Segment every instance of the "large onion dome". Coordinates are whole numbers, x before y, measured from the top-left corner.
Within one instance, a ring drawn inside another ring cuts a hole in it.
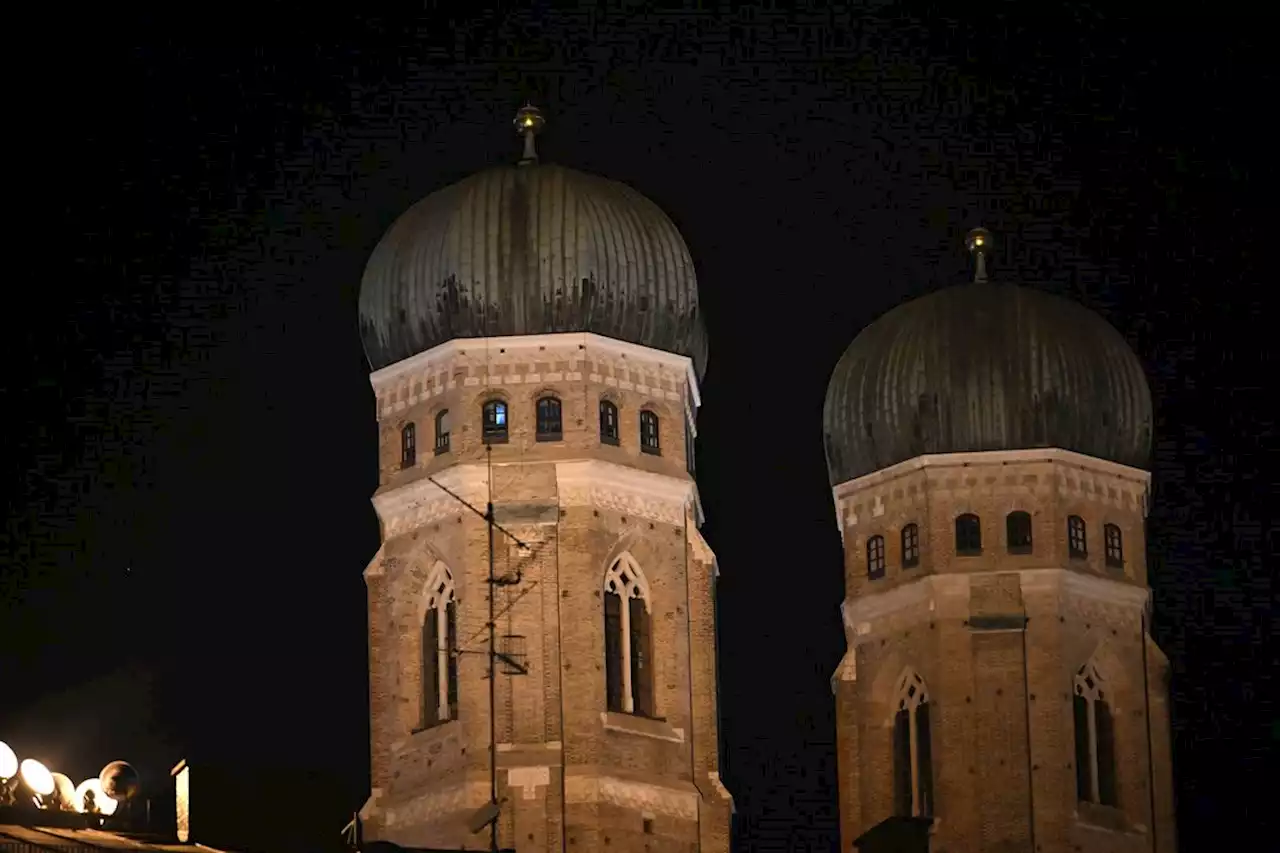
[[[980,253],[978,282],[944,289],[894,308],[859,334],[839,361],[829,383],[823,412],[829,478],[834,485],[924,454],[1057,447],[1144,469],[1149,459],[1153,416],[1150,394],[1140,362],[1117,331],[1100,317],[1072,301],[1024,287],[986,282]]]
[[[706,338],[699,311],[694,267],[687,247],[673,223],[652,201],[621,183],[559,166],[538,163],[532,139],[543,119],[529,106],[517,115],[517,128],[525,137],[525,156],[519,164],[488,169],[432,194],[409,209],[392,226],[372,253],[362,280],[359,307],[362,339],[371,368],[376,370],[455,338],[587,331],[691,357],[700,376],[706,364]]]

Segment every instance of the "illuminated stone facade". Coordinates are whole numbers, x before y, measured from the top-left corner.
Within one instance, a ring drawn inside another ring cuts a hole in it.
[[[833,487],[845,555],[846,598],[842,610],[848,650],[832,680],[837,706],[842,849],[849,849],[854,838],[894,813],[914,812],[934,818],[931,849],[951,853],[1175,850],[1166,660],[1144,629],[1143,609],[1149,606],[1144,538],[1149,473],[1060,449],[922,455]],[[973,540],[971,521],[958,518],[974,515],[980,539]],[[1078,779],[1080,756],[1087,759],[1087,773]]]
[[[698,531],[701,512],[686,445],[695,433],[698,387],[691,359],[585,332],[451,341],[373,373],[380,437],[380,486],[373,499],[382,526],[382,546],[365,572],[369,603],[372,794],[362,813],[366,838],[416,845],[488,850],[488,830],[472,835],[466,821],[489,801],[488,546],[486,522],[430,481],[429,476],[482,511],[492,491],[496,521],[528,547],[497,533],[494,572],[520,582],[496,587],[497,633],[524,639],[498,645],[523,653],[526,675],[498,674],[496,689],[500,844],[524,851],[727,851],[731,799],[718,776],[713,555]],[[624,556],[643,576],[649,635],[649,714],[609,711],[606,680],[605,575]],[[445,597],[456,610],[456,708],[423,686],[444,671],[423,664],[423,626],[430,613],[444,614]],[[538,435],[538,400],[559,401],[560,432]],[[505,434],[483,435],[483,407],[496,400],[505,404]],[[641,411],[657,416],[656,447],[641,448]],[[616,445],[601,433],[602,400],[616,409]],[[449,433],[447,449],[436,450],[437,423]]]

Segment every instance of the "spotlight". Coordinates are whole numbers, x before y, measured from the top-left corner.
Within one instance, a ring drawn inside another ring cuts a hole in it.
[[[113,815],[118,806],[117,801],[106,795],[98,778],[85,779],[76,789],[74,803],[77,811],[83,813],[95,813],[107,816]]]
[[[137,794],[139,787],[139,777],[137,772],[131,765],[124,761],[113,761],[104,767],[99,776],[102,791],[108,796],[117,801],[127,801]]]
[[[19,766],[17,757],[14,751],[4,742],[0,740],[0,780],[7,780],[13,778],[19,771]]]
[[[69,777],[59,772],[51,772],[51,777],[54,784],[54,790],[49,802],[50,808],[60,811],[76,811],[75,805],[76,801],[74,784]]]
[[[52,774],[42,763],[33,759],[24,759],[20,765],[20,772],[22,780],[34,793],[43,798],[52,794],[55,790],[55,784]]]

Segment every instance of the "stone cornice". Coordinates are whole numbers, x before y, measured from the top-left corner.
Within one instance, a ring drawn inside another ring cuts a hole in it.
[[[383,525],[386,539],[396,535],[408,526],[427,524],[468,511],[457,499],[451,496],[425,476],[409,483],[375,494],[372,503]],[[488,499],[488,470],[485,464],[459,464],[443,470],[433,476],[436,481],[475,507],[483,507]]]
[[[678,526],[685,524],[686,510],[693,507],[697,523],[701,523],[701,509],[696,485],[693,480],[646,472],[613,463],[596,460],[582,460],[555,463],[560,506],[589,506],[612,509]]]
[[[569,769],[565,779],[566,788],[565,793],[567,803],[607,803],[636,811],[665,815],[685,820],[696,820],[700,795],[696,787],[690,783],[682,783],[680,788],[667,787],[644,782],[605,775],[585,774]]]

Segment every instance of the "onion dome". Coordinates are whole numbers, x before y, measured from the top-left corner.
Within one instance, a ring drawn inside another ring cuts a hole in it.
[[[984,253],[991,236],[981,228],[971,233],[968,245],[978,258],[975,282],[944,289],[892,309],[859,334],[838,362],[828,386],[823,412],[829,478],[832,486],[923,454],[1057,447],[1143,469],[1149,461],[1153,418],[1151,397],[1140,362],[1118,332],[1098,315],[1066,299],[1031,289],[986,281]]]
[[[515,127],[524,139],[524,157],[516,164],[488,169],[428,196],[401,215],[375,248],[364,272],[359,301],[361,335],[371,368],[376,370],[456,338],[571,332],[590,332],[691,357],[700,377],[705,367],[707,344],[699,311],[695,271],[688,249],[674,224],[652,201],[621,183],[538,161],[533,141],[544,120],[535,108],[526,106],[516,116]]]

